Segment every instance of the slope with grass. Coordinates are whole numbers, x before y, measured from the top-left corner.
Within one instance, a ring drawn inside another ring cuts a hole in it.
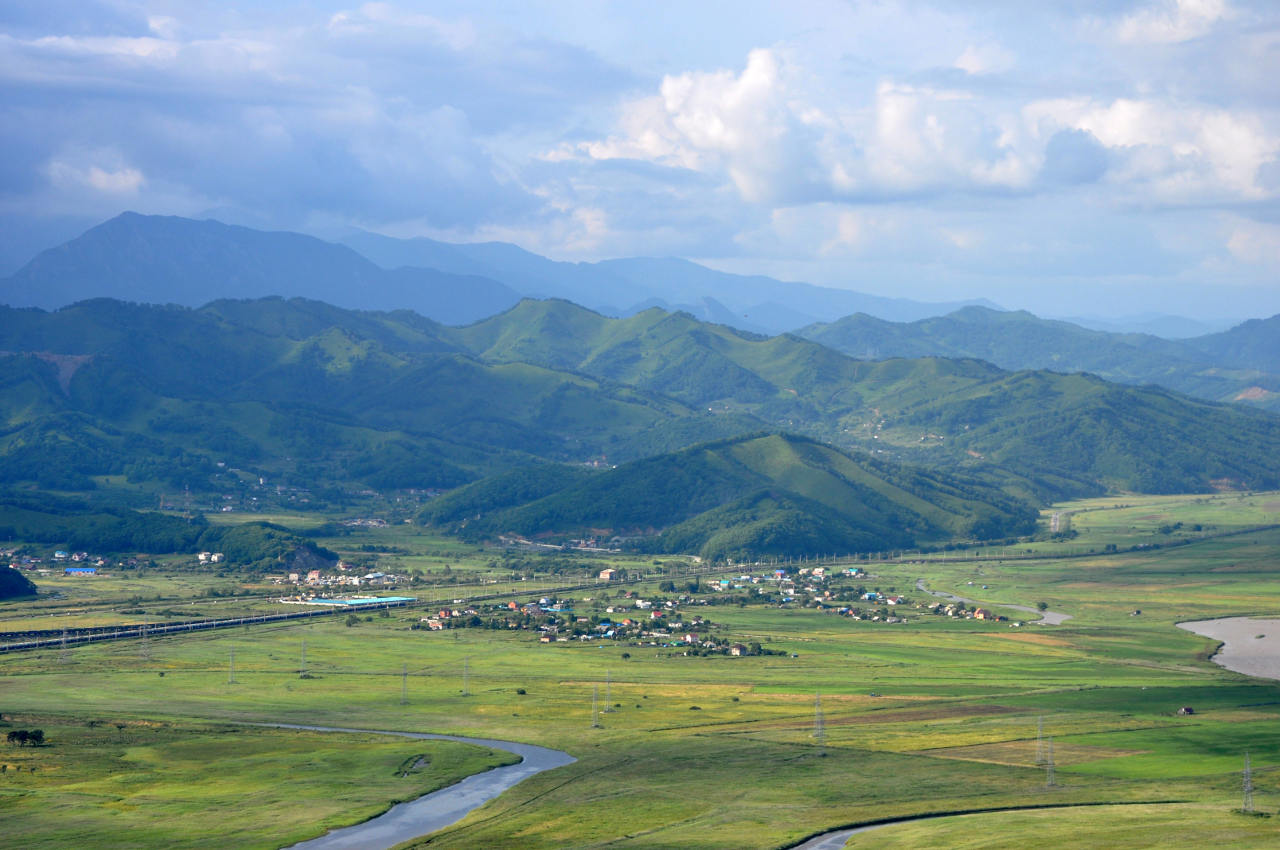
[[[1067,322],[1042,319],[1024,311],[1002,312],[974,306],[943,316],[899,324],[864,314],[851,315],[834,322],[813,324],[796,333],[855,357],[869,359],[931,357],[979,358],[1007,370],[1051,370],[1064,373],[1087,372],[1124,384],[1157,384],[1204,399],[1219,401],[1249,401],[1274,410],[1280,402],[1280,358],[1268,341],[1268,323],[1256,320],[1224,333],[1175,342],[1144,334],[1125,334],[1086,329]]]
[[[638,461],[598,474],[539,471],[477,483],[429,505],[422,519],[476,540],[507,533],[555,539],[584,534],[632,538],[630,544],[654,552],[692,552],[707,558],[799,555],[812,552],[865,551],[906,547],[958,537],[1003,538],[1031,531],[1034,513],[993,488],[968,480],[856,458],[815,441],[788,435],[762,435],[711,443]]]

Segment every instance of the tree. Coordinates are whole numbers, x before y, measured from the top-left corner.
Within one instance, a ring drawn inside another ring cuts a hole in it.
[[[28,734],[28,739],[32,746],[42,746],[44,742],[44,732],[40,729],[30,730]]]
[[[1049,606],[1046,602],[1042,601],[1036,603],[1036,609],[1042,612],[1047,610]]]

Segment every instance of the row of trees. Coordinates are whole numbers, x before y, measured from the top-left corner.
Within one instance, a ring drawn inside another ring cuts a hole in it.
[[[40,729],[32,730],[12,730],[7,733],[7,742],[10,744],[15,744],[19,746],[41,746],[44,742],[44,732]]]

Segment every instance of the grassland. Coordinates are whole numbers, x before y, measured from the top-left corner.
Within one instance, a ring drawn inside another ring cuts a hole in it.
[[[1267,846],[1280,838],[1280,820],[1231,815],[1238,805],[1243,753],[1252,752],[1258,808],[1280,809],[1280,683],[1247,679],[1207,662],[1213,643],[1175,628],[1176,621],[1234,614],[1275,614],[1280,607],[1280,531],[1262,531],[1157,549],[1105,552],[1107,542],[1161,543],[1164,525],[1246,528],[1264,525],[1280,495],[1126,500],[1123,509],[1103,502],[1069,504],[1076,540],[1100,551],[1086,557],[874,562],[865,583],[906,591],[917,580],[991,604],[1045,602],[1075,618],[1055,627],[949,619],[911,610],[905,623],[859,622],[809,608],[723,605],[700,607],[729,639],[760,642],[784,655],[688,657],[676,649],[593,641],[541,644],[528,632],[474,630],[414,631],[418,613],[405,610],[347,627],[337,619],[151,640],[0,657],[1,708],[17,728],[38,717],[49,737],[47,748],[6,750],[4,756],[83,764],[81,782],[111,788],[113,759],[74,756],[97,749],[85,723],[158,724],[175,748],[204,746],[241,722],[279,721],[455,733],[522,740],[569,750],[579,762],[528,780],[429,841],[430,847],[781,847],[826,828],[922,813],[1075,803],[1151,805],[984,815],[890,827],[858,837],[852,845],[1013,846],[1033,839],[1073,846],[1175,846],[1181,831],[1229,847]],[[104,846],[77,839],[71,823],[110,830],[121,804],[48,786],[42,769],[0,774],[0,816],[24,829],[21,846]],[[326,791],[336,801],[349,777],[332,762],[300,756],[321,737],[338,753],[383,752],[368,740],[276,731],[255,734],[256,746],[298,766],[275,779],[280,796]],[[177,815],[200,808],[203,794],[170,792],[164,806],[142,794],[128,811],[150,846],[198,846]],[[226,789],[249,788],[260,767],[209,748],[206,760],[175,760],[156,788],[208,780],[210,765]],[[461,570],[488,571],[493,552],[431,550],[439,544],[396,528],[381,539],[422,558],[446,558]],[[266,845],[294,840],[293,823],[267,837],[281,805],[244,796],[237,815]],[[370,781],[368,797],[325,816],[330,822],[358,820],[397,794]],[[1046,770],[1036,763],[1038,726],[1053,739],[1057,785],[1046,789]],[[620,589],[578,592],[583,609],[617,599]],[[422,744],[391,743],[375,773]],[[608,710],[592,727],[592,690]],[[39,818],[40,807],[57,803],[66,818]],[[815,703],[820,699],[824,735],[815,739]],[[236,682],[228,683],[233,650]]]

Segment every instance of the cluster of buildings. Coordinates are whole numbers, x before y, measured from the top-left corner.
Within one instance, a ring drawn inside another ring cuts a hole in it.
[[[939,602],[934,604],[927,609],[931,613],[937,615],[958,618],[993,621],[1004,621],[1008,618],[998,615],[988,609],[980,607],[967,608],[963,603],[947,603]]]
[[[0,563],[6,562],[10,568],[47,574],[61,567],[64,575],[73,576],[88,576],[97,575],[99,569],[110,564],[107,558],[85,552],[71,552],[57,549],[48,560],[52,566],[46,565],[45,559],[35,555],[19,554],[17,550],[0,550]]]
[[[338,573],[327,573],[317,569],[306,572],[292,572],[285,575],[266,576],[267,580],[276,585],[291,585],[316,589],[358,587],[381,587],[394,586],[406,581],[406,577],[376,571],[360,574],[355,565],[340,561],[337,566]]]

